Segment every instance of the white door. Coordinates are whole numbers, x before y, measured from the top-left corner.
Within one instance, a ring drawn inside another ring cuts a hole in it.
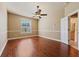
[[[68,17],[65,17],[61,19],[61,42],[68,44]]]

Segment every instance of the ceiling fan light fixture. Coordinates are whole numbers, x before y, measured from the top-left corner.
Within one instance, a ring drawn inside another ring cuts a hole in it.
[[[37,10],[34,15],[34,18],[41,19],[41,16],[46,16],[48,15],[43,13],[42,15],[41,12],[43,10],[39,9],[39,6],[37,6]]]

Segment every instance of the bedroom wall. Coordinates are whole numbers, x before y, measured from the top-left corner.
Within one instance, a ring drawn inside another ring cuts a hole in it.
[[[2,53],[3,49],[4,49],[7,42],[7,12],[6,7],[2,4],[4,3],[0,3],[0,56]]]
[[[70,2],[65,8],[65,16],[68,15],[68,14],[73,12],[79,9],[79,2]]]
[[[22,37],[26,36],[27,38],[27,36],[38,35],[38,20],[32,19],[25,17],[14,14],[10,13],[8,13],[8,38],[13,38]],[[20,25],[22,19],[26,19],[27,21],[27,19],[32,21],[32,25],[31,23],[32,27],[32,33],[22,33],[21,30],[21,25],[20,27],[21,23]]]
[[[64,3],[58,2],[59,3],[55,2],[50,2],[52,3],[40,3],[38,4],[43,11],[41,12],[46,13],[47,13],[47,16],[42,17],[39,21],[39,35],[43,37],[49,38],[53,40],[60,40],[60,21],[63,16],[64,18]]]

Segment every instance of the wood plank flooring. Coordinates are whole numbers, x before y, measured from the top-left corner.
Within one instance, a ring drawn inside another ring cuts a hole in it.
[[[4,57],[31,57],[29,56],[36,57],[69,57],[70,55],[70,57],[74,56],[76,56],[74,57],[79,56],[79,51],[70,46],[63,43],[57,41],[51,40],[44,38],[36,36],[35,37],[23,38],[23,39],[9,40],[1,56]]]

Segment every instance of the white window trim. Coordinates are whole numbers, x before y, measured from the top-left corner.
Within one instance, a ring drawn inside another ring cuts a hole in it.
[[[22,31],[22,24],[21,27],[21,32],[19,33],[24,34],[31,34],[32,32],[32,20],[28,19],[24,19],[28,21],[29,21],[30,25],[30,32],[26,32]],[[22,18],[20,22],[23,20]]]

